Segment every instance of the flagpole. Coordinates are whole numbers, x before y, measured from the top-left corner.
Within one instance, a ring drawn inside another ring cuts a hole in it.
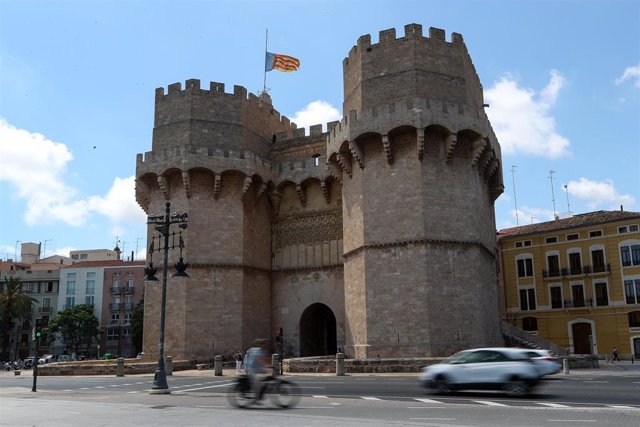
[[[267,76],[266,65],[266,58],[268,50],[268,28],[266,29],[265,40],[265,59],[264,74],[263,93],[266,92],[266,80]]]

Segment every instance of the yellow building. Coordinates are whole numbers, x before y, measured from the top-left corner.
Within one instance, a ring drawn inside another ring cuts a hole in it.
[[[620,211],[591,212],[564,219],[505,229],[498,232],[498,245],[500,252],[500,271],[504,295],[503,315],[508,322],[577,354],[610,354],[615,346],[622,355],[640,357],[640,213]]]

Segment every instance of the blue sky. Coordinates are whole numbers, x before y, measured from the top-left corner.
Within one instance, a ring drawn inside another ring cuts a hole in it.
[[[13,258],[20,242],[46,242],[46,255],[67,255],[71,249],[113,248],[117,237],[126,254],[146,247],[145,216],[134,200],[135,154],[151,150],[155,88],[197,77],[207,88],[209,80],[225,83],[228,92],[237,84],[256,94],[263,86],[265,30],[269,28],[269,51],[299,57],[302,67],[295,73],[268,72],[267,83],[275,108],[302,127],[336,120],[342,116],[342,61],[359,36],[370,33],[375,44],[380,30],[395,28],[399,38],[406,23],[422,24],[425,35],[431,27],[462,34],[484,88],[489,116],[502,148],[505,191],[495,204],[498,229],[553,219],[553,196],[556,213],[617,209],[640,211],[640,2],[636,1],[275,1],[56,1],[0,0],[0,259]]]

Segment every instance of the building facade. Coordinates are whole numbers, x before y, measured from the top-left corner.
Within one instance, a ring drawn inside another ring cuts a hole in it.
[[[178,83],[156,90],[152,151],[137,156],[136,199],[148,215],[163,214],[168,201],[174,212],[188,212],[189,226],[183,233],[189,278],[168,278],[166,352],[175,357],[205,359],[247,347],[255,337],[272,337],[281,326],[284,330],[285,353],[305,356],[332,354],[340,347],[352,358],[444,355],[468,347],[500,344],[494,202],[503,191],[500,147],[485,113],[482,87],[461,35],[453,33],[447,42],[443,30],[431,28],[425,37],[419,24],[405,25],[403,38],[392,29],[379,32],[379,43],[372,43],[370,35],[361,36],[343,61],[344,90],[343,121],[311,126],[309,135],[275,110],[268,94],[256,96],[237,85],[227,94],[223,83],[211,83],[209,89],[200,88],[200,80],[188,80],[184,88]],[[161,283],[146,282],[144,353],[158,355]],[[172,271],[179,254],[171,251],[168,268]],[[157,240],[155,229],[149,226],[148,241]],[[158,257],[146,260],[160,266]]]
[[[593,212],[558,220],[501,230],[498,235],[501,260],[501,277],[504,287],[506,320],[523,329],[561,346],[576,354],[610,354],[614,346],[622,353],[640,355],[640,213],[620,211]]]

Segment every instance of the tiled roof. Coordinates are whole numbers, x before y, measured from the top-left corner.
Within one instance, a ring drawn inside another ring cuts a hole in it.
[[[118,266],[121,267],[129,267],[144,266],[146,261],[134,261],[112,260],[106,260],[104,261],[81,261],[69,266],[66,266],[65,269],[72,268],[78,268],[101,267],[114,267]]]
[[[640,220],[640,212],[616,211],[596,211],[583,214],[575,215],[569,218],[561,219],[505,229],[498,231],[498,238],[501,239],[515,236],[548,232],[602,224],[625,220],[636,219]]]

